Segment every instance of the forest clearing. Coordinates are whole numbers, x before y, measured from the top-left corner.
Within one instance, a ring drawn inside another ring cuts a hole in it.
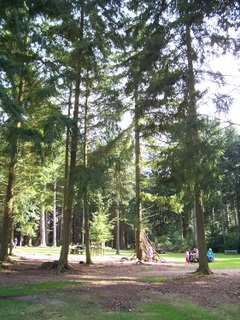
[[[32,248],[27,250],[22,249],[16,251],[13,257],[17,264],[7,264],[8,269],[1,269],[0,276],[0,319],[116,319],[146,319],[172,319],[176,315],[175,319],[186,319],[186,312],[190,312],[188,319],[217,319],[239,319],[240,303],[240,267],[240,259],[239,255],[221,256],[216,255],[216,261],[226,259],[221,269],[214,269],[212,274],[208,276],[193,275],[196,270],[198,264],[184,265],[184,255],[180,254],[176,255],[168,254],[164,255],[165,262],[139,262],[128,258],[132,255],[110,255],[93,257],[94,265],[79,264],[85,257],[80,255],[70,255],[68,260],[75,269],[69,272],[60,273],[55,270],[44,270],[39,268],[43,262],[52,261],[57,258],[57,253],[41,253],[41,250]],[[225,269],[229,265],[234,267],[234,262],[236,262],[235,268]],[[146,303],[151,306],[150,310],[146,307]]]
[[[235,320],[239,315],[240,191],[240,124],[226,117],[231,108],[239,109],[240,49],[240,0],[234,0],[157,0],[2,0],[0,8],[0,273],[0,319],[28,319],[128,319],[182,319]],[[232,56],[232,68],[223,74],[221,68],[213,68],[212,61],[221,59],[226,66]],[[159,251],[161,259],[157,261],[153,259]],[[190,257],[197,262],[190,264]]]

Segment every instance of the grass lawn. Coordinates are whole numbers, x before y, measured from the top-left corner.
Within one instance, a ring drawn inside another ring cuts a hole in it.
[[[232,315],[217,314],[184,301],[167,302],[163,299],[159,300],[155,298],[137,304],[133,310],[126,309],[120,312],[116,311],[104,311],[103,300],[93,297],[88,294],[86,285],[76,281],[70,281],[68,282],[54,282],[27,284],[19,284],[15,286],[9,286],[6,288],[0,288],[0,320],[32,320],[49,319],[94,320],[133,320],[137,319],[142,320],[173,320],[181,320],[185,319],[190,320],[206,319],[210,320],[237,319],[238,315],[234,311]]]
[[[230,254],[226,255],[222,253],[218,253],[214,254],[214,256],[215,261],[213,263],[209,263],[209,265],[210,269],[214,270],[219,269],[235,269],[240,268],[240,254]],[[161,254],[160,257],[161,257],[167,261],[170,262],[182,264],[185,264],[185,253],[167,253],[165,254]]]
[[[226,306],[226,311],[199,307],[186,301],[176,300],[168,300],[163,296],[151,295],[140,303],[137,302],[132,310],[123,306],[122,311],[111,310],[105,311],[103,296],[91,296],[88,291],[88,287],[93,279],[87,282],[77,281],[44,282],[30,283],[21,283],[13,285],[0,285],[0,320],[38,320],[42,319],[91,320],[95,319],[98,320],[157,320],[195,320],[201,319],[216,320],[235,320],[239,319],[238,311],[236,306]],[[240,255],[233,255],[215,254],[215,262],[210,264],[210,269],[229,269],[240,268]],[[60,248],[20,247],[16,248],[24,257],[24,252],[32,253],[51,254],[60,255]],[[185,259],[184,254],[171,253],[159,255],[168,262],[172,262],[178,264],[185,264]],[[120,256],[130,256],[134,252],[122,250]],[[156,283],[164,282],[166,278],[153,278],[152,280]],[[107,249],[105,255],[115,255],[115,250]],[[144,278],[141,282],[145,282]]]
[[[240,254],[230,254],[226,255],[221,253],[214,254],[215,259],[214,263],[209,263],[210,268],[214,270],[215,269],[227,269],[240,268]],[[45,254],[60,255],[61,247],[44,247],[46,248],[38,247],[17,247],[17,251],[22,253],[24,256],[24,252],[36,254],[40,253]],[[167,261],[167,262],[171,262],[179,264],[185,264],[185,253],[176,253],[168,252],[164,254],[160,254],[160,257]],[[119,256],[125,257],[129,257],[134,254],[133,250],[121,250]],[[105,256],[116,256],[116,249],[106,248],[105,252]],[[14,255],[14,250],[13,253]]]

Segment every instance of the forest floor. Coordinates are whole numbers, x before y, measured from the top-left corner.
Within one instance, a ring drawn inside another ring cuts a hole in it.
[[[227,305],[232,305],[240,311],[240,269],[214,270],[214,273],[208,276],[203,276],[192,274],[196,271],[198,264],[187,265],[179,264],[170,261],[158,262],[146,262],[140,263],[135,260],[125,259],[117,255],[109,257],[92,257],[94,264],[89,266],[83,263],[79,263],[83,256],[77,255],[69,255],[69,262],[75,270],[59,273],[55,269],[45,270],[39,268],[43,262],[57,260],[58,256],[42,254],[33,254],[27,253],[22,256],[15,250],[13,258],[16,264],[7,264],[7,269],[0,271],[0,287],[5,287],[11,284],[36,282],[75,281],[80,281],[85,283],[88,288],[88,294],[100,298],[106,290],[108,294],[104,296],[104,307],[109,310],[121,311],[122,308],[129,310],[134,308],[135,303],[148,299],[154,296],[161,297],[170,301],[186,300],[196,305],[217,310],[223,308]],[[157,282],[156,279],[165,279],[161,282]]]

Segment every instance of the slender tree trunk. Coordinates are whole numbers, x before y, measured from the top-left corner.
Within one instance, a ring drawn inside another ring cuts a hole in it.
[[[86,264],[91,265],[89,264],[93,264],[91,257],[91,247],[90,238],[89,221],[89,216],[88,199],[88,194],[85,190],[84,194],[84,198],[85,218],[85,237],[86,255]]]
[[[85,232],[85,236],[86,256],[86,264],[92,264],[91,253],[90,233],[89,222],[89,215],[88,194],[88,189],[87,184],[84,188],[84,218],[85,226],[84,224]],[[86,171],[88,167],[88,127],[89,123],[88,116],[89,111],[88,108],[88,101],[90,84],[89,81],[89,75],[87,72],[86,89],[85,109],[84,120],[84,167]]]
[[[142,219],[141,202],[141,198],[140,191],[141,193],[140,180],[140,125],[139,127],[140,113],[138,103],[137,93],[137,89],[135,89],[135,128],[134,126],[135,132],[135,177],[136,199],[136,215],[137,221],[136,236],[135,234],[136,241],[135,245],[136,249],[136,255],[139,260],[142,260],[141,235],[142,231],[141,232],[142,226]]]
[[[65,155],[64,184],[64,190],[63,209],[61,223],[61,239],[63,243],[63,232],[64,224],[67,208],[67,204],[68,194],[69,190],[68,189],[70,177],[69,176],[69,159],[70,139],[70,131],[69,127],[67,127],[66,136],[66,142]],[[71,117],[71,113],[72,103],[71,101],[72,97],[72,84],[70,81],[70,91],[68,99],[68,115],[69,119]],[[66,255],[66,248],[64,251]],[[64,260],[62,255],[62,261]],[[64,241],[68,241],[66,240],[64,239]],[[77,85],[76,83],[75,86]]]
[[[194,198],[193,207],[193,234],[195,243],[197,244],[198,239],[197,228],[196,215],[197,215],[196,211],[197,213],[196,206],[196,201]]]
[[[224,207],[223,200],[222,191],[220,191],[220,204],[221,220],[221,224],[223,239],[223,245],[225,245],[226,241],[225,227],[224,218]]]
[[[48,215],[48,211],[46,209],[45,211],[45,234],[46,244],[50,243],[49,242],[49,233],[47,225],[48,227],[48,219],[49,219]]]
[[[213,205],[211,208],[211,234],[214,234],[215,230],[214,223],[216,218],[215,215],[215,209]]]
[[[84,203],[83,203],[82,218],[82,226],[81,230],[82,228],[81,237],[82,244],[86,243],[85,242],[85,229],[84,231],[85,225],[85,212]]]
[[[4,211],[2,229],[2,237],[0,255],[0,260],[6,260],[8,256],[8,244],[12,245],[11,241],[12,233],[12,225],[13,205],[14,187],[16,176],[16,168],[18,152],[18,138],[14,134],[11,143],[11,155],[8,174],[8,180]],[[15,92],[15,98],[20,106],[23,98],[24,86],[24,80],[23,75],[24,73],[23,68],[20,73],[20,78],[18,88],[18,92],[19,93]],[[21,125],[20,121],[15,121],[15,130],[17,130]],[[27,49],[28,37],[26,33],[25,43]]]
[[[190,130],[190,134],[192,141],[192,146],[197,148],[199,143],[199,139],[197,125],[197,109],[196,102],[195,79],[193,65],[193,54],[191,34],[190,26],[187,21],[186,26],[186,46],[187,50],[188,72],[188,91],[189,99],[188,97],[189,105],[189,114],[191,126]],[[200,185],[197,180],[198,178],[197,174],[195,174],[195,180],[194,195],[196,206],[196,214],[197,236],[197,241],[199,252],[199,267],[197,271],[206,275],[211,273],[206,256],[206,247],[205,232],[203,211],[202,200],[201,196]],[[195,163],[195,168],[198,168],[199,165],[197,156],[192,161],[192,163]]]
[[[181,238],[184,239],[184,233],[183,220],[183,216],[181,212],[179,214],[179,229],[181,234]]]
[[[240,183],[238,175],[238,173],[236,177],[235,176],[236,182],[236,197],[235,195],[236,201],[236,214],[234,214],[235,224],[237,221],[238,229],[238,236],[240,236]]]
[[[56,195],[56,191],[57,183],[55,178],[54,185],[54,193],[53,210],[53,247],[56,247],[57,245],[57,241],[56,230],[57,232],[56,223],[56,200],[57,202]]]
[[[78,72],[76,83],[76,87],[74,115],[75,122],[73,125],[74,127],[72,132],[71,149],[70,161],[69,176],[69,180],[67,192],[66,208],[63,214],[63,225],[62,238],[63,236],[62,247],[59,262],[60,268],[66,266],[68,263],[68,257],[70,237],[70,232],[72,212],[73,207],[74,193],[74,185],[75,185],[74,181],[76,162],[77,143],[78,131],[77,125],[78,115],[78,107],[80,79],[80,73]]]
[[[119,186],[118,175],[116,171],[115,181],[116,187],[115,197],[116,211],[116,254],[120,254],[120,231],[119,208]]]
[[[211,273],[210,268],[209,270],[208,262],[206,254],[207,250],[206,245],[205,233],[204,218],[203,211],[202,198],[200,192],[196,191],[195,194],[197,214],[196,218],[197,222],[198,242],[197,242],[199,253],[199,266],[197,270],[197,272],[207,275]]]
[[[15,172],[17,160],[17,140],[12,141],[12,152],[9,167],[8,176],[8,180],[6,196],[3,219],[2,228],[2,238],[1,242],[0,259],[2,261],[6,261],[8,257],[8,248],[9,242],[11,246],[11,240],[12,236],[11,234],[12,228],[11,223],[12,225],[13,203],[14,188],[15,176]]]
[[[69,176],[68,181],[66,204],[66,207],[63,214],[63,219],[62,242],[62,246],[59,261],[59,270],[63,269],[68,266],[68,258],[70,238],[70,233],[72,214],[74,197],[75,181],[76,157],[77,153],[78,137],[78,127],[79,105],[80,90],[81,76],[82,66],[81,64],[82,60],[81,53],[79,53],[76,63],[76,76],[75,87],[74,108],[73,117],[74,121],[72,125],[71,139],[70,156]],[[80,30],[80,39],[84,38],[83,37],[83,17],[84,19],[83,11],[81,11]]]
[[[9,255],[12,255],[13,249],[14,233],[14,231],[13,220],[10,224],[10,236],[9,247],[10,245],[9,250]]]
[[[63,240],[62,243],[62,247],[59,262],[60,268],[66,266],[68,263],[68,257],[70,237],[70,231],[72,214],[74,195],[74,179],[76,163],[77,136],[77,124],[75,124],[72,134],[71,149],[70,164],[69,177],[69,181],[67,193],[66,208],[63,214],[63,227],[62,236]],[[75,110],[75,114],[74,118],[77,122],[78,114],[78,95],[76,94]],[[76,82],[76,91],[81,82],[79,78]]]
[[[43,203],[40,219],[40,246],[42,247],[46,247],[46,227],[45,210],[45,206]],[[44,194],[46,190],[46,185],[45,185],[43,190]]]

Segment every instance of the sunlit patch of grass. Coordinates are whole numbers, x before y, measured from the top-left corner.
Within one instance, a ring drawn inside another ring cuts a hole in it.
[[[211,269],[236,269],[240,267],[240,256],[238,253],[237,255],[233,254],[224,255],[223,253],[217,253],[215,254],[214,255],[215,260],[213,263],[209,263],[210,270]],[[174,253],[168,252],[162,257],[167,261],[165,262],[169,262],[177,264],[185,264],[185,254],[183,253]],[[198,266],[198,262],[194,265]]]
[[[211,310],[197,306],[188,302],[184,301],[170,302],[162,300],[160,301],[155,298],[154,299],[142,302],[137,304],[134,310],[128,310],[128,312],[116,312],[110,311],[106,313],[105,318],[106,320],[110,319],[119,320],[136,320],[134,319],[143,320],[173,320],[186,320],[184,319],[193,320],[201,320],[205,319],[212,320],[227,320],[225,319],[237,320],[237,314],[234,313],[231,318],[227,317],[223,313],[222,315],[216,314]]]
[[[222,316],[226,318],[224,319],[239,319],[239,305],[235,303],[228,303],[228,304],[221,302],[218,303],[221,304],[221,308],[220,308],[217,310],[216,311],[217,314]]]
[[[215,257],[215,259],[213,263],[209,263],[209,267],[212,269],[239,269],[240,267],[240,255],[232,255],[216,254]]]
[[[214,253],[215,259],[214,263],[209,263],[210,268],[214,270],[215,269],[234,269],[239,268],[240,264],[240,255],[225,255],[222,253]],[[32,253],[33,255],[37,254],[56,255],[60,255],[61,247],[17,247],[17,249],[14,249],[13,253],[14,255],[14,251],[23,255],[24,257],[24,253]],[[178,253],[166,252],[166,254],[161,254],[158,256],[168,263],[181,264],[185,264],[185,253]],[[119,253],[119,258],[124,257],[128,258],[134,254],[133,250],[121,250],[120,255]],[[106,248],[104,256],[109,256],[116,257],[116,250],[111,248]],[[196,267],[198,264],[196,262]]]
[[[164,283],[167,279],[168,278],[160,277],[145,277],[143,278],[139,278],[138,281],[143,282],[158,283]]]
[[[179,300],[171,294],[163,295],[152,295],[148,291],[147,296],[141,296],[141,302],[133,296],[133,308],[129,307],[121,298],[116,298],[106,291],[101,294],[94,294],[89,292],[86,283],[83,284],[79,281],[66,281],[62,282],[46,282],[27,284],[19,284],[15,286],[9,286],[5,288],[0,288],[0,316],[1,320],[18,320],[67,319],[76,320],[82,319],[87,320],[136,320],[134,319],[143,320],[182,320],[186,319],[193,320],[203,319],[214,320],[238,320],[238,309],[237,305],[225,304],[221,310],[216,309],[202,308],[186,301]],[[106,309],[106,304],[109,300],[121,299],[115,301],[120,307],[121,311],[111,308]],[[147,282],[162,283],[167,278],[143,278],[139,281]]]
[[[84,286],[78,282],[63,281],[61,282],[39,282],[31,283],[15,284],[11,284],[6,288],[1,288],[0,286],[0,299],[4,299],[4,297],[11,296],[15,297],[20,296],[38,293],[42,293],[49,292],[62,289],[69,290],[75,289]]]
[[[142,309],[148,315],[145,319],[149,319],[155,320],[160,319],[168,320],[172,319],[177,320],[181,320],[185,319],[192,320],[204,319],[213,320],[219,320],[226,319],[225,316],[219,317],[219,315],[213,313],[209,310],[195,305],[185,301],[179,301],[172,303],[164,301],[154,300],[149,303],[145,302],[138,307]],[[139,319],[144,319],[144,318]]]

